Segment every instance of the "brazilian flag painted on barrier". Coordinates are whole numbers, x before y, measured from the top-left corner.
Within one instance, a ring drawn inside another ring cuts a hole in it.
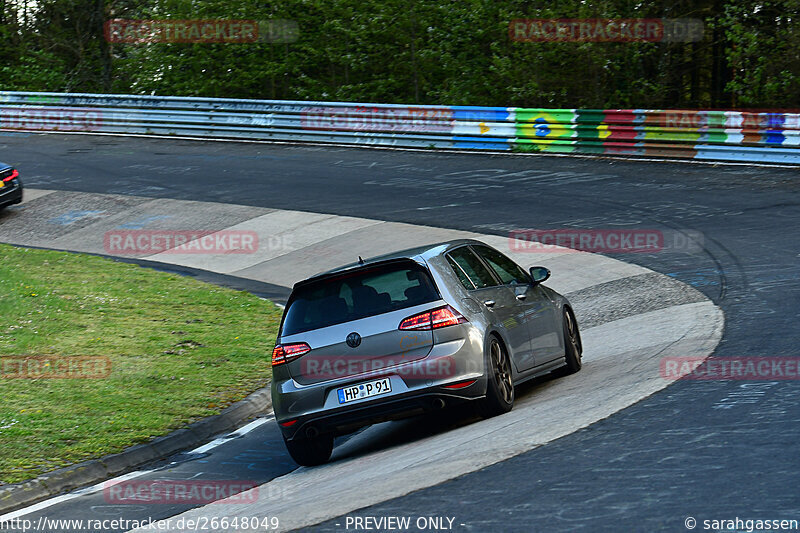
[[[517,108],[515,112],[516,132],[517,142],[520,149],[525,150],[553,152],[575,152],[574,139],[577,135],[574,124],[576,115],[573,109],[553,109]]]

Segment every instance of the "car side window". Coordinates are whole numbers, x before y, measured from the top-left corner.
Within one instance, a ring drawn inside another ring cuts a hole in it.
[[[476,288],[472,283],[469,278],[460,266],[456,263],[454,259],[448,255],[446,258],[447,261],[463,286],[468,290],[472,290]]]
[[[447,254],[447,258],[456,274],[467,289],[491,287],[498,284],[496,280],[489,270],[485,267],[478,257],[467,247],[461,247]],[[468,280],[464,279],[465,275]],[[468,281],[471,283],[464,283]]]
[[[485,260],[501,280],[505,284],[515,283],[522,284],[526,284],[530,282],[530,276],[512,260],[503,254],[496,250],[485,246],[474,246],[475,251]]]

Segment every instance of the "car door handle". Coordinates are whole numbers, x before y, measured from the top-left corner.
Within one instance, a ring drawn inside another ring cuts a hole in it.
[[[483,302],[486,307],[491,308],[495,306],[495,301],[491,300],[487,300]]]
[[[527,295],[523,293],[524,294],[520,294],[516,295],[516,299],[520,301],[524,301],[527,297]]]

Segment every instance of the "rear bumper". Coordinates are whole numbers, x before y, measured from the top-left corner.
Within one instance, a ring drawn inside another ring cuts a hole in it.
[[[285,439],[290,440],[326,433],[341,435],[350,433],[362,427],[390,420],[396,420],[439,410],[444,407],[479,399],[485,396],[486,388],[486,379],[481,378],[471,385],[462,389],[450,390],[438,387],[423,391],[417,391],[399,396],[393,396],[381,401],[376,401],[295,418],[279,419],[279,426]],[[296,420],[290,427],[284,427],[280,423],[289,420]]]
[[[290,439],[312,425],[320,432],[343,434],[373,423],[410,416],[436,408],[437,399],[442,399],[446,404],[483,397],[486,392],[485,364],[482,335],[471,333],[470,325],[449,329],[450,339],[440,339],[432,348],[427,357],[391,367],[382,368],[374,372],[343,376],[321,382],[304,385],[293,379],[284,365],[273,367],[272,398],[275,415],[279,424],[295,420],[291,427],[280,426],[286,438]],[[341,404],[337,393],[340,388],[356,385],[387,377],[391,384],[391,393]],[[463,388],[449,389],[445,386],[467,381],[476,380],[474,384]]]
[[[6,184],[0,191],[0,207],[5,207],[10,205],[19,204],[22,200],[22,185],[18,178]]]

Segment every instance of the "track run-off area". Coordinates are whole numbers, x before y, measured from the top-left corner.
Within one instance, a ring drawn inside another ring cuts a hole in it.
[[[99,491],[88,490],[17,513],[54,518],[205,516],[277,516],[282,528],[344,529],[346,516],[452,517],[454,531],[684,530],[685,518],[800,518],[800,491],[793,484],[800,430],[796,380],[670,382],[659,373],[663,357],[795,356],[799,241],[791,230],[800,220],[796,169],[578,158],[440,153],[96,136],[15,134],[0,136],[0,158],[19,167],[28,193],[26,203],[0,214],[0,242],[108,254],[103,235],[118,228],[253,231],[262,245],[253,255],[157,254],[144,259],[212,271],[284,288],[307,276],[363,256],[464,236],[483,239],[524,265],[547,265],[554,274],[547,284],[571,299],[582,327],[585,369],[565,379],[543,379],[522,387],[513,412],[484,422],[459,412],[374,426],[342,441],[328,466],[297,469],[285,453],[275,422],[266,416],[231,438],[133,474],[160,479],[249,479],[262,484],[255,503],[198,507],[109,506]],[[508,233],[529,228],[611,230],[626,228],[660,231],[671,239],[691,234],[695,245],[674,245],[650,254],[526,253],[511,248]]]

